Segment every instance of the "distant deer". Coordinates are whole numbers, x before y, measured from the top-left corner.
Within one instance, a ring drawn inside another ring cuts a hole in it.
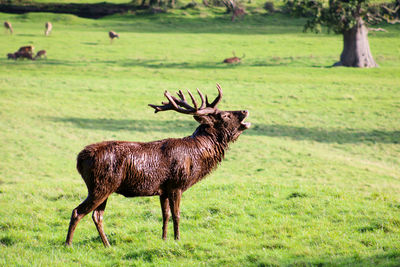
[[[32,55],[33,55],[34,47],[35,46],[30,45],[28,46],[23,46],[19,48],[18,52],[23,53],[28,53]]]
[[[246,13],[246,10],[245,12],[244,8],[237,6],[233,11],[233,13],[231,19],[232,23],[235,19],[236,18],[243,18]]]
[[[234,21],[236,17],[243,17],[246,13],[244,9],[244,8],[239,5],[237,0],[222,0],[222,1],[225,6],[227,10],[227,13],[232,13],[231,21],[233,22]]]
[[[244,121],[249,114],[247,110],[235,111],[223,111],[216,108],[222,97],[222,88],[217,84],[219,94],[211,105],[201,92],[197,90],[201,100],[200,107],[196,102],[192,94],[188,91],[193,107],[187,102],[181,90],[178,94],[179,99],[173,96],[166,90],[164,94],[168,101],[158,105],[150,105],[156,112],[171,110],[181,113],[191,115],[200,124],[191,136],[180,138],[171,138],[147,143],[120,141],[107,141],[86,146],[77,156],[77,168],[88,188],[88,196],[80,205],[73,210],[66,240],[66,245],[71,245],[74,232],[78,223],[84,216],[93,211],[92,217],[103,243],[106,247],[110,246],[103,229],[103,215],[108,197],[113,193],[121,194],[126,197],[151,196],[160,196],[163,224],[162,238],[167,239],[167,226],[171,210],[174,227],[174,239],[179,240],[180,201],[182,193],[210,173],[224,157],[224,153],[230,143],[236,140],[243,131],[249,128],[251,124]]]
[[[32,53],[25,51],[19,51],[14,53],[15,57],[15,59],[21,58],[22,59],[27,58],[25,59],[35,60],[35,59],[32,54]]]
[[[45,36],[47,36],[51,33],[52,29],[52,23],[50,22],[46,22],[45,25]]]
[[[234,57],[232,57],[224,59],[223,63],[231,64],[240,63],[243,58],[245,58],[245,54],[243,54],[243,56],[241,58],[237,57],[236,56],[234,51],[232,52]]]
[[[117,34],[117,33],[113,31],[109,31],[109,36],[111,44],[113,40],[113,39],[118,38],[119,38],[119,34]]]
[[[46,50],[41,50],[37,52],[34,58],[35,58],[35,59],[44,57],[47,58],[47,55]]]
[[[15,53],[8,53],[7,56],[8,59],[12,59],[16,60],[17,58]]]
[[[4,24],[5,29],[9,31],[11,35],[12,33],[13,35],[13,29],[11,23],[7,21],[5,21]]]

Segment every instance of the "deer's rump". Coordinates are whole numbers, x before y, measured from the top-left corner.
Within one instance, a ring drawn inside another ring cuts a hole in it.
[[[148,153],[144,143],[113,141],[107,141],[90,145],[86,147],[78,154],[77,161],[77,168],[88,188],[88,192],[109,193],[115,192],[128,197],[160,195],[160,185],[164,180],[160,165],[158,161],[159,155],[154,155],[154,148],[152,153]]]

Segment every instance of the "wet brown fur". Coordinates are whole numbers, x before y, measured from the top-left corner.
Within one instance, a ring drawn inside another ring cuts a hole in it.
[[[70,246],[75,228],[80,219],[93,210],[93,219],[104,245],[109,246],[107,238],[103,230],[102,219],[107,199],[114,192],[128,197],[147,196],[160,196],[163,221],[163,231],[162,238],[166,239],[169,214],[171,209],[173,219],[175,239],[179,239],[179,219],[181,194],[212,171],[223,158],[229,143],[235,141],[244,130],[251,124],[243,122],[248,115],[248,111],[222,111],[215,109],[214,113],[201,116],[193,116],[200,124],[191,136],[175,139],[170,138],[147,143],[118,141],[109,141],[88,145],[78,154],[77,163],[77,168],[88,188],[88,197],[72,213],[66,244]]]

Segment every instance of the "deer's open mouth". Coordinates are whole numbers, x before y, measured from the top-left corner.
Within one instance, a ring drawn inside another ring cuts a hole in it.
[[[250,128],[251,124],[250,122],[242,122],[241,124],[244,129],[246,129]]]
[[[251,125],[251,123],[249,122],[244,122],[248,116],[249,114],[250,113],[246,110],[245,116],[241,122],[241,127],[244,131],[244,129],[248,129]]]

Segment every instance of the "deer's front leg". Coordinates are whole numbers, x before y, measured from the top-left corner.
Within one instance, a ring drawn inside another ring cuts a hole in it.
[[[173,191],[169,196],[170,207],[172,214],[174,229],[174,236],[175,240],[179,240],[180,238],[179,229],[180,209],[180,204],[182,192],[180,189],[176,189],[178,190]]]
[[[163,229],[162,238],[162,239],[166,240],[167,236],[167,228],[168,222],[170,215],[169,211],[170,211],[169,201],[167,196],[165,195],[160,195],[160,201],[162,213],[163,222],[163,226],[162,231]]]

